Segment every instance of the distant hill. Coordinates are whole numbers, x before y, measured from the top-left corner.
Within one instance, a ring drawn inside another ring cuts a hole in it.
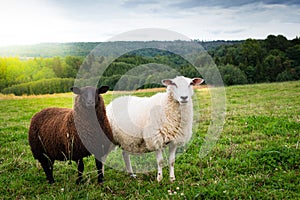
[[[63,57],[71,55],[76,56],[85,56],[95,47],[100,43],[98,42],[89,42],[87,43],[83,42],[79,42],[77,43],[44,43],[32,45],[9,46],[5,47],[0,47],[0,56],[10,56],[31,57],[54,57],[56,56]]]
[[[81,56],[85,57],[98,45],[102,42],[77,42],[75,43],[44,43],[32,45],[26,45],[12,46],[0,47],[0,57],[8,56],[7,57],[13,56],[24,57],[54,57],[59,56],[57,57],[76,56]],[[201,41],[195,40],[202,45],[204,49],[208,51],[213,50],[222,45],[231,45],[243,42],[241,41],[225,41],[221,40],[215,41]]]
[[[214,50],[220,46],[225,45],[231,45],[238,44],[244,42],[244,40],[225,40],[227,41],[223,40],[217,40],[213,41],[198,41],[203,47],[204,49],[208,51],[213,50]]]

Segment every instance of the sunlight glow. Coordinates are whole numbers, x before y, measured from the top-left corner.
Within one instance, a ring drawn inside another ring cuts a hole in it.
[[[42,41],[50,42],[49,39],[55,41],[59,41],[59,32],[62,28],[66,28],[68,25],[63,17],[59,12],[59,9],[52,7],[44,1],[35,0],[23,1],[16,0],[12,0],[1,3],[0,10],[0,23],[2,27],[0,33],[0,46],[22,44],[29,44],[38,43]],[[49,37],[49,35],[54,35],[57,34],[57,37]]]

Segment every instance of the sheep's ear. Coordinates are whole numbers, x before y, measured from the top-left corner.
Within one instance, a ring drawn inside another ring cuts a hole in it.
[[[204,79],[199,78],[196,78],[192,79],[192,80],[190,84],[193,85],[199,85],[204,82]]]
[[[106,93],[109,89],[109,86],[102,86],[97,89],[97,93],[100,94]]]
[[[71,87],[70,90],[75,94],[80,94],[81,93],[81,89],[77,87]]]
[[[172,80],[168,79],[165,79],[161,81],[164,86],[172,85],[176,85]]]

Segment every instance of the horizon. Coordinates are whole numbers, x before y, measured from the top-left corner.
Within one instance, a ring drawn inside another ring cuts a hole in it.
[[[11,47],[16,47],[23,46],[23,47],[27,46],[31,46],[47,44],[66,44],[85,43],[97,43],[116,42],[124,42],[122,41],[113,41],[107,40],[105,41],[77,41],[71,42],[73,41],[63,42],[43,42],[23,44],[12,44],[3,46],[2,47],[0,43],[0,48]],[[188,41],[197,41],[206,43],[211,42],[235,42],[244,41],[248,39],[260,40],[264,40],[270,35],[272,35],[277,36],[282,34],[275,35],[273,34],[269,34],[264,38],[254,38],[248,37],[250,38],[232,40],[230,39],[228,40],[222,39],[208,40],[192,39]],[[287,38],[287,40],[291,40],[299,38],[299,37],[297,34],[296,36],[292,38],[288,38],[284,35],[281,35]],[[159,40],[148,40],[145,42],[157,41],[161,41]],[[128,42],[138,42],[140,41],[136,41],[132,40],[134,41],[125,41]],[[172,41],[170,40],[164,40],[167,41]],[[178,40],[181,41],[186,41],[184,40]]]

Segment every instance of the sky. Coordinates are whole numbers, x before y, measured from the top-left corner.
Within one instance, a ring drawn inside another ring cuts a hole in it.
[[[25,0],[13,0],[5,1],[1,0],[0,5],[0,46],[15,45],[20,45],[57,42],[61,43],[68,42],[104,42],[125,32],[138,29],[151,28],[167,29],[182,34],[191,39],[197,39],[206,41],[217,40],[243,40],[248,38],[259,39],[265,39],[269,34],[277,35],[281,34],[290,39],[300,36],[300,0],[263,0],[259,1],[253,0],[144,0]]]

